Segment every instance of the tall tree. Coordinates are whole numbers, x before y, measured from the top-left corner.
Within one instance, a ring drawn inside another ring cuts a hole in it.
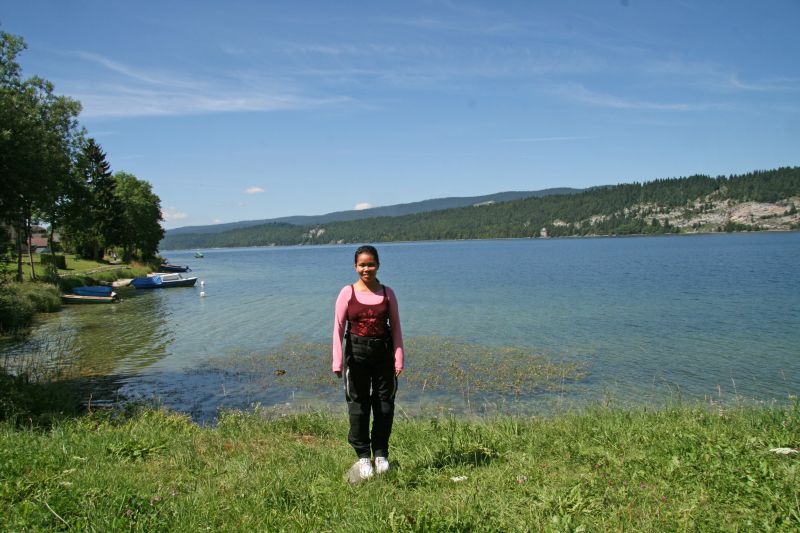
[[[81,184],[78,180],[75,171],[76,158],[84,132],[78,125],[77,118],[81,108],[79,102],[62,96],[54,96],[51,89],[47,94],[44,118],[48,123],[46,142],[43,153],[48,179],[35,205],[37,216],[49,224],[48,246],[53,258],[50,264],[54,276],[57,274],[54,237],[55,230],[64,224],[71,211],[81,199]]]
[[[17,238],[17,279],[22,280],[22,241],[27,239],[31,277],[35,277],[30,242],[30,228],[37,213],[54,213],[53,204],[63,187],[62,181],[69,175],[73,157],[74,140],[79,136],[76,120],[81,107],[77,101],[54,94],[54,86],[38,76],[23,80],[17,57],[25,47],[24,39],[0,31],[0,129],[0,175],[3,185],[0,191],[0,219],[14,227]]]
[[[116,183],[113,177],[105,154],[93,138],[88,138],[77,158],[77,171],[80,181],[89,195],[87,208],[70,220],[69,229],[70,238],[79,254],[85,257],[101,260],[106,248],[120,243],[122,220],[122,207],[115,192]]]
[[[116,196],[122,206],[122,222],[120,238],[120,243],[123,248],[123,260],[128,261],[136,255],[143,259],[151,259],[158,250],[158,244],[164,235],[164,231],[160,224],[162,220],[160,199],[152,190],[150,183],[125,172],[118,172],[114,174]]]
[[[17,279],[22,280],[22,244],[27,232],[29,217],[25,215],[31,211],[31,197],[38,188],[41,173],[38,172],[39,162],[37,146],[41,131],[36,121],[35,92],[30,85],[21,79],[21,68],[15,59],[25,47],[24,39],[0,31],[0,129],[0,175],[3,185],[0,189],[0,217],[15,230],[17,259]]]
[[[22,38],[0,31],[0,176],[4,185],[0,189],[0,214],[5,222],[14,222],[16,210],[22,193],[23,181],[20,171],[22,166],[19,149],[24,143],[21,136],[24,131],[25,116],[21,103],[22,81],[20,75],[20,67],[15,58],[26,47]]]

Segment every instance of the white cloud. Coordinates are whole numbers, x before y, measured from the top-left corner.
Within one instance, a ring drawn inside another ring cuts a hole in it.
[[[797,91],[798,87],[798,80],[788,78],[767,80],[752,82],[740,80],[736,74],[729,77],[729,83],[731,87],[744,91],[763,92]]]
[[[588,105],[618,109],[669,111],[697,111],[720,107],[719,104],[711,104],[671,102],[660,102],[640,100],[595,92],[587,89],[582,84],[569,84],[558,87],[555,91],[560,95]]]
[[[257,186],[252,186],[247,188],[244,192],[249,195],[261,193],[264,193],[265,191],[266,190],[261,187]]]
[[[162,211],[162,216],[164,220],[168,222],[173,221],[182,220],[188,218],[188,214],[180,211],[174,207],[170,207]]]
[[[77,52],[78,57],[101,68],[95,79],[85,82],[76,83],[68,92],[82,103],[83,108],[82,117],[92,117],[178,116],[203,113],[256,111],[260,112],[315,109],[320,107],[352,102],[351,98],[340,96],[309,96],[290,84],[239,72],[217,72],[213,78],[207,78],[162,72],[155,69],[148,71],[129,66],[97,54]]]
[[[213,225],[214,224],[218,224],[222,223],[222,220],[217,218],[216,218],[212,220]]]
[[[84,110],[80,116],[91,118],[152,116],[172,116],[224,112],[261,112],[295,110],[304,110],[342,103],[351,103],[350,99],[340,97],[324,98],[312,98],[288,94],[266,94],[246,91],[232,92],[225,89],[213,89],[204,93],[189,91],[161,91],[145,88],[133,89],[120,86],[107,86],[87,92],[74,92],[73,96],[82,102]]]
[[[588,136],[555,136],[551,137],[534,137],[512,138],[501,139],[496,142],[504,143],[528,143],[551,142],[558,142],[593,139],[596,137]]]
[[[360,203],[359,203],[354,206],[354,210],[362,210],[369,209],[373,207],[371,204],[364,202]]]
[[[754,80],[742,80],[739,75],[720,65],[710,62],[696,62],[673,58],[658,60],[645,63],[642,68],[645,73],[664,77],[666,83],[703,87],[712,90],[730,90],[746,92],[786,92],[798,90],[798,79],[789,77]]]

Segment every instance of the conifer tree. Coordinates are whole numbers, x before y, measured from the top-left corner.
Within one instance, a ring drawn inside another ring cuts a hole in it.
[[[88,209],[84,208],[72,218],[71,224],[70,237],[80,255],[98,260],[102,259],[106,248],[119,244],[122,221],[122,208],[115,192],[116,183],[113,177],[105,154],[95,140],[90,138],[86,143],[78,160],[78,171],[84,184],[88,202]]]

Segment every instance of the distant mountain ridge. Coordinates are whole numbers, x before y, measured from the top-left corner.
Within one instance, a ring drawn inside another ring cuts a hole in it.
[[[170,250],[200,248],[333,244],[435,240],[560,237],[599,235],[647,235],[675,233],[800,230],[800,167],[781,167],[771,170],[760,170],[738,175],[720,176],[697,175],[590,188],[576,194],[548,194],[505,201],[494,195],[457,200],[462,206],[394,216],[389,215],[365,217],[361,211],[354,213],[360,218],[302,225],[283,222],[272,222],[214,233],[188,233],[167,236],[161,243],[161,249]]]
[[[297,216],[292,216],[269,219],[244,221],[202,226],[188,226],[167,230],[164,238],[187,234],[214,234],[236,229],[240,229],[272,223],[279,223],[297,225],[310,225],[357,220],[374,217],[393,216],[399,216],[476,205],[511,201],[525,198],[580,193],[585,189],[565,188],[552,188],[535,191],[509,191],[473,197],[451,197],[432,199],[402,204],[383,206],[360,210],[352,210],[333,212],[321,215]]]

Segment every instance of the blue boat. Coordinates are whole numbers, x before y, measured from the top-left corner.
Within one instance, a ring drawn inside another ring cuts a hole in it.
[[[96,296],[107,297],[111,296],[112,290],[113,288],[110,286],[86,286],[82,287],[76,287],[72,289],[72,293],[76,295],[83,296]]]
[[[74,304],[86,304],[109,303],[117,303],[121,301],[116,292],[112,292],[107,296],[91,295],[65,294],[61,296],[63,303]]]
[[[160,288],[162,284],[161,277],[159,276],[151,276],[149,277],[142,277],[134,278],[131,283],[135,288],[140,289],[149,289]]]

